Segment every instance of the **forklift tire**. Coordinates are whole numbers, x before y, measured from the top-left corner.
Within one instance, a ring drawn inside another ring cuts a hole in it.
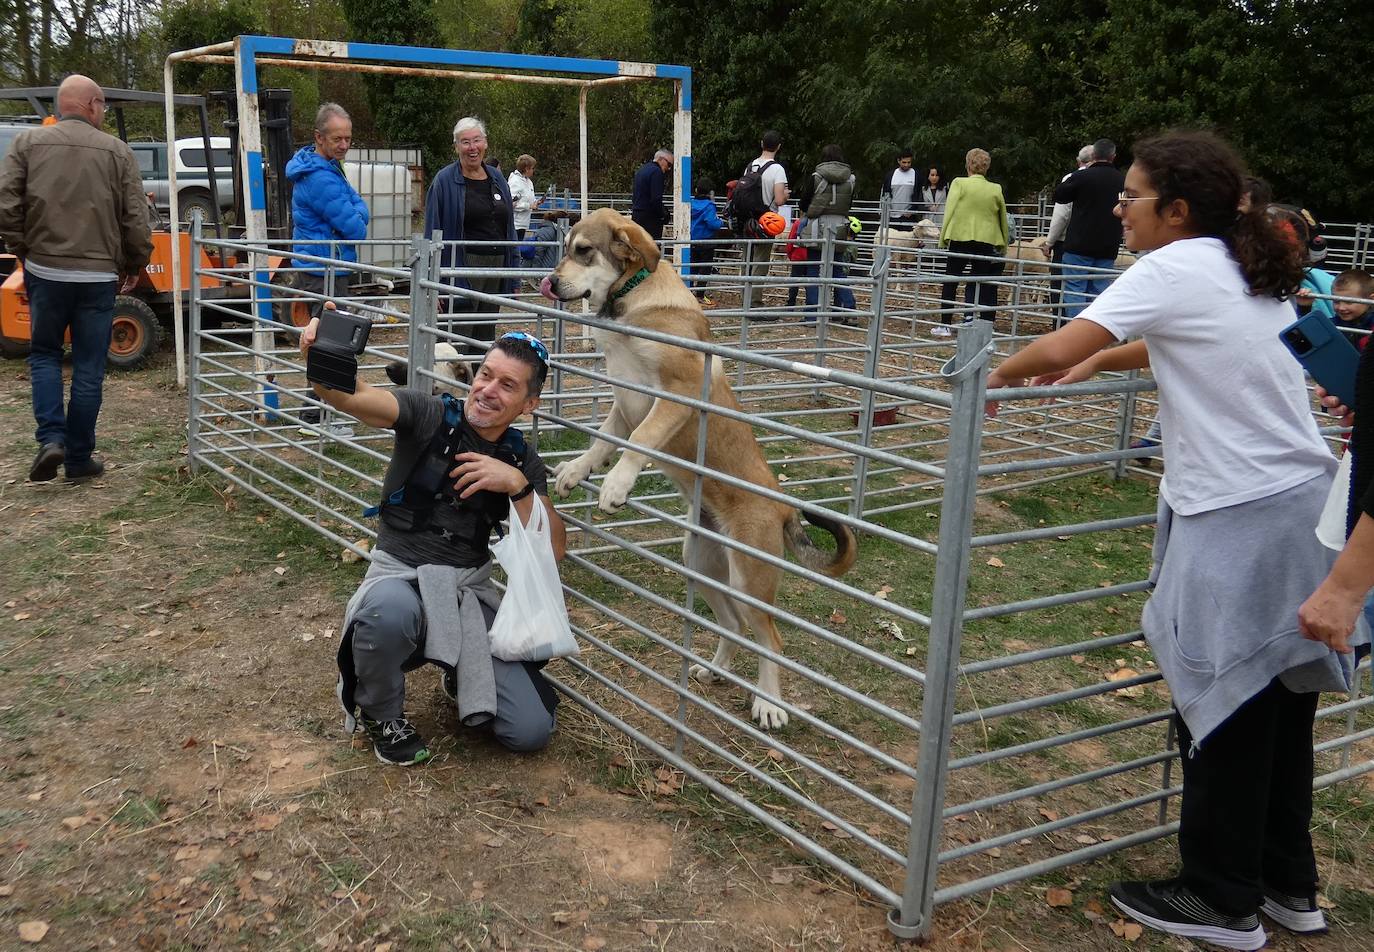
[[[182,223],[188,229],[192,222],[193,211],[198,209],[201,213],[202,219],[207,231],[212,228],[213,207],[208,194],[194,191],[190,191],[179,195],[179,211]]]
[[[158,349],[161,336],[161,326],[152,308],[146,302],[134,297],[120,294],[115,300],[111,341],[108,353],[108,365],[118,369],[135,369],[142,366]]]

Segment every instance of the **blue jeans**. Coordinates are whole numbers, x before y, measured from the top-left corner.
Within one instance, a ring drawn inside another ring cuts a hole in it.
[[[1069,319],[1076,318],[1089,302],[1107,288],[1113,278],[1108,275],[1093,274],[1074,270],[1074,266],[1087,267],[1098,269],[1110,269],[1115,267],[1115,260],[1111,258],[1095,258],[1069,253],[1063,254],[1065,316]]]
[[[819,278],[821,270],[822,248],[807,248],[808,262],[802,268],[802,277]],[[835,307],[858,310],[852,289],[846,286],[836,286],[833,292],[833,303]],[[813,310],[817,307],[819,295],[818,284],[808,284],[805,288],[805,299],[807,308]],[[846,267],[836,260],[832,265],[832,278],[837,279],[844,279],[847,275]]]
[[[31,344],[29,359],[33,409],[37,426],[35,437],[40,446],[49,443],[65,444],[67,468],[88,462],[95,447],[95,428],[101,404],[107,353],[111,340],[114,301],[117,282],[83,283],[49,281],[27,273],[23,276],[30,306]],[[64,415],[63,366],[64,337],[70,330],[72,351],[72,377],[70,399]]]

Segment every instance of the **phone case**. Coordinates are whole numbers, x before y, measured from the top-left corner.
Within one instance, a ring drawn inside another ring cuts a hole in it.
[[[1337,397],[1348,407],[1353,407],[1355,392],[1355,380],[1360,357],[1357,349],[1340,331],[1329,318],[1318,312],[1313,311],[1283,329],[1279,335],[1281,341],[1304,367],[1309,375],[1329,393]]]
[[[371,326],[370,320],[366,317],[342,310],[323,309],[321,313],[320,324],[317,333],[317,340],[334,344],[355,354],[362,354],[368,340]]]

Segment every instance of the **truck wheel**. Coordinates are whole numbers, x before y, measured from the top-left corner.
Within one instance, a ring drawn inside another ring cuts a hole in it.
[[[161,327],[153,310],[147,303],[137,298],[122,295],[115,298],[112,333],[108,356],[109,365],[119,369],[136,369],[157,351],[161,335]]]
[[[204,224],[208,227],[212,218],[212,205],[208,195],[198,192],[182,193],[179,197],[179,212],[182,223],[187,227],[191,225],[193,211],[199,209]]]

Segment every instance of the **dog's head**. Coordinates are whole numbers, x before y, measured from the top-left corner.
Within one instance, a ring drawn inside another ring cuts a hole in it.
[[[625,216],[604,207],[587,216],[571,229],[567,238],[564,258],[551,274],[546,285],[548,293],[562,301],[586,299],[593,310],[600,311],[614,287],[628,279],[642,267],[652,273],[659,264],[661,253],[657,245],[645,230]]]
[[[440,379],[433,382],[435,393],[445,390],[461,395],[457,383],[468,383],[471,379],[471,369],[454,346],[446,342],[436,342],[434,353],[434,372]],[[402,361],[391,361],[384,370],[394,385],[404,387],[407,382],[407,364]]]

